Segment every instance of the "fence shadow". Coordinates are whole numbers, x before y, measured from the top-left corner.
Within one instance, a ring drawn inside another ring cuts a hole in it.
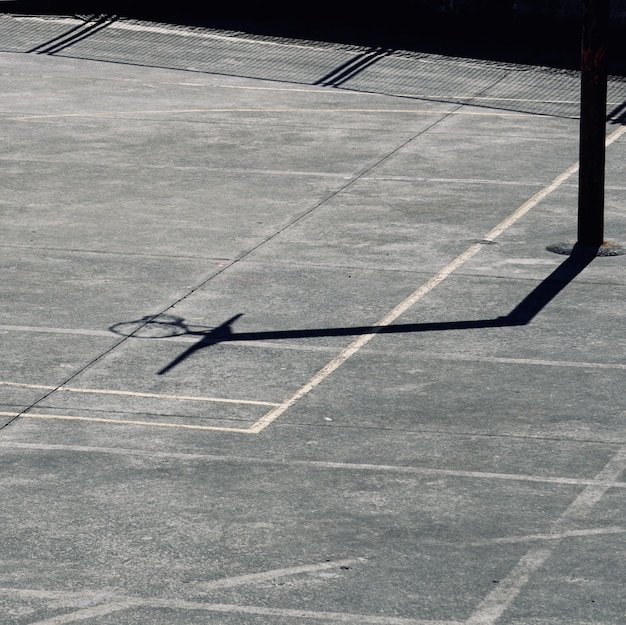
[[[131,2],[96,0],[59,0],[53,3],[42,0],[4,0],[1,12],[59,15],[97,15],[104,14],[173,24],[243,31],[261,36],[296,38],[359,45],[374,48],[388,48],[513,63],[525,63],[576,70],[580,67],[581,17],[541,10],[528,14],[517,14],[508,0],[484,0],[472,3],[457,3],[453,11],[446,8],[451,3],[426,1],[408,3],[397,0],[388,1],[382,6],[368,7],[363,3],[322,0],[307,5],[270,1],[261,3],[248,0],[236,3],[196,3],[186,0],[175,3]],[[612,20],[610,73],[626,76],[626,19]]]

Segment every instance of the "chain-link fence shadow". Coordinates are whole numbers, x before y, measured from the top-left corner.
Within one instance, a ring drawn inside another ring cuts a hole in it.
[[[192,26],[124,18],[113,15],[46,15],[0,14],[1,51],[50,55],[153,67],[397,96],[409,99],[454,103],[524,113],[572,118],[579,115],[580,82],[578,69],[509,61],[504,50],[501,60],[400,48],[293,38],[205,26]],[[623,123],[623,110],[619,108],[626,99],[626,78],[613,74],[609,82],[609,117],[614,122]],[[516,57],[533,57],[532,41],[525,47],[518,47]]]

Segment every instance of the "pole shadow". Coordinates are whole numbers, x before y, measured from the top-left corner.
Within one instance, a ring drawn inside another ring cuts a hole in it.
[[[137,321],[117,324],[110,327],[110,331],[127,336],[141,337],[140,330],[152,325],[159,328],[156,336],[144,336],[144,338],[163,338],[169,336],[198,336],[199,340],[158,371],[157,375],[164,375],[185,361],[196,352],[221,343],[241,341],[281,340],[311,338],[359,336],[367,334],[387,334],[448,331],[523,326],[527,325],[577,276],[596,258],[598,247],[576,244],[565,261],[561,264],[506,315],[487,319],[416,323],[381,326],[376,325],[246,332],[234,332],[232,326],[244,313],[236,314],[217,327],[210,329],[190,327],[183,318],[170,315],[147,316]],[[136,328],[131,332],[124,332],[123,327]]]

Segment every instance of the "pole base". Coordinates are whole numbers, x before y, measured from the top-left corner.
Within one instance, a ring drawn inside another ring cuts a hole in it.
[[[599,246],[591,245],[584,245],[577,243],[570,243],[562,242],[550,245],[546,247],[547,250],[554,253],[568,256],[575,252],[577,253],[581,252],[587,255],[594,255],[600,257],[604,257],[617,256],[626,254],[626,248],[614,242],[606,241]]]

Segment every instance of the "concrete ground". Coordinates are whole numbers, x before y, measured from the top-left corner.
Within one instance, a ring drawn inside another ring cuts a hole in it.
[[[126,20],[1,14],[0,24],[2,164],[0,444],[2,473],[1,622],[12,625],[133,624],[619,625],[625,621],[626,441],[624,422],[626,256],[592,258],[554,255],[546,246],[576,239],[578,76],[537,66]],[[606,238],[626,243],[626,82],[612,78],[609,96],[606,205]]]

